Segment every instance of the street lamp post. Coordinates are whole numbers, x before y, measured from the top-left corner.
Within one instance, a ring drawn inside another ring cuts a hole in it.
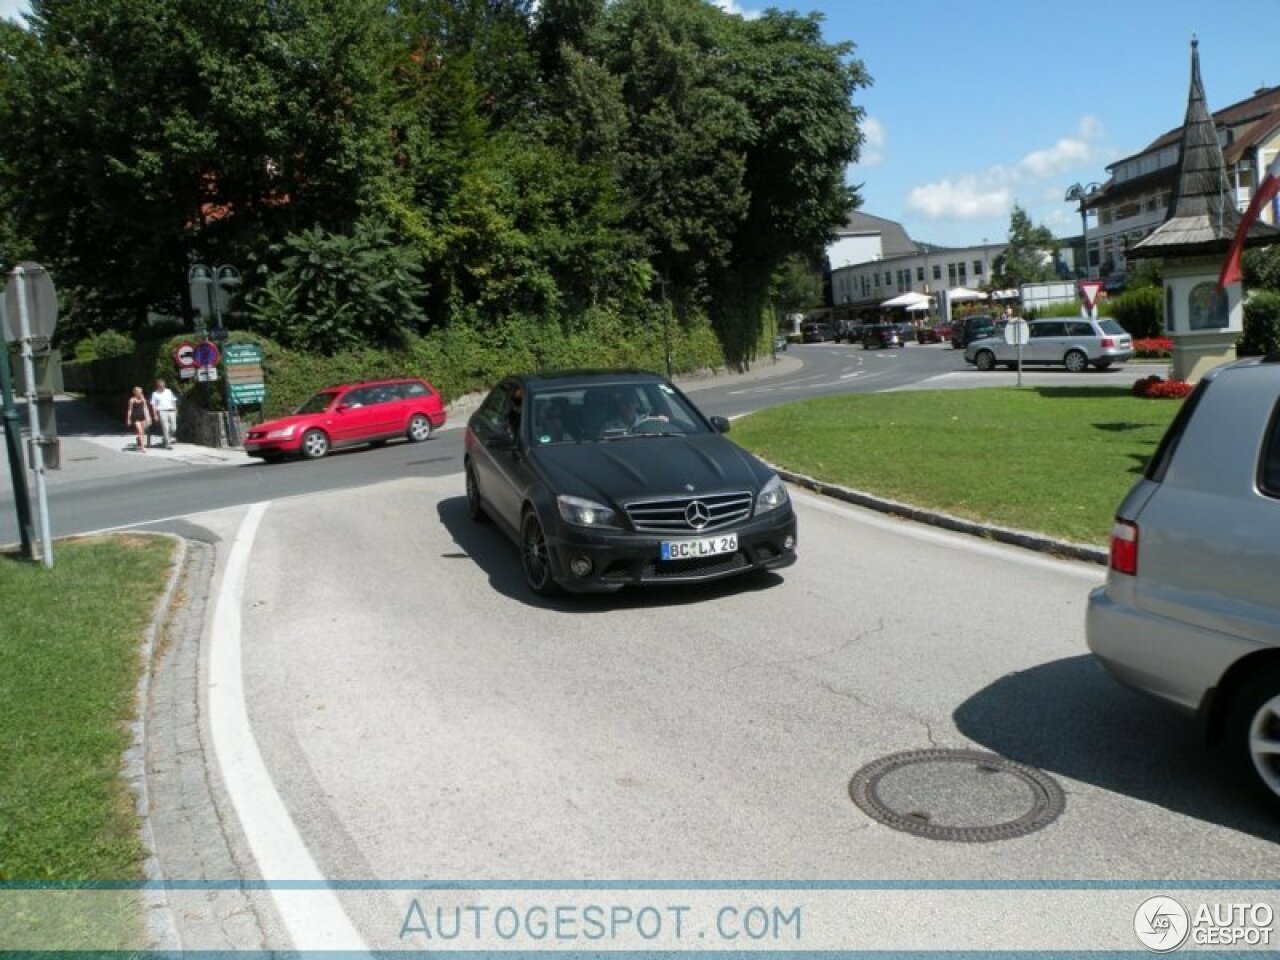
[[[1100,184],[1094,182],[1084,185],[1077,182],[1069,187],[1064,198],[1064,202],[1078,202],[1082,225],[1082,243],[1083,265],[1082,278],[1087,278],[1091,276],[1091,266],[1089,260],[1089,253],[1087,235],[1087,209],[1086,202],[1089,196],[1098,191]]]
[[[241,282],[240,272],[232,265],[222,265],[212,268],[198,262],[190,267],[188,277],[192,290],[198,285],[206,287],[209,314],[213,317],[214,330],[223,329],[223,308],[230,296],[223,292],[223,288],[238,286]],[[234,405],[230,385],[228,381],[225,385],[225,398],[227,418],[227,438],[229,446],[239,446],[239,440]],[[205,335],[203,319],[197,319],[195,334],[202,339]]]

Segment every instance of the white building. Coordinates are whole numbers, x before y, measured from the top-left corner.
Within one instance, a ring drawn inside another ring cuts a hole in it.
[[[827,252],[831,273],[831,295],[836,319],[843,319],[855,312],[877,307],[886,300],[907,292],[931,293],[956,287],[988,287],[993,264],[1007,246],[1003,243],[956,248],[945,248],[913,242],[899,223],[856,211]]]

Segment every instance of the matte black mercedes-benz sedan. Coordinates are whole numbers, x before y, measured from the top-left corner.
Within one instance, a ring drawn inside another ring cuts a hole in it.
[[[730,423],[721,417],[706,418],[674,385],[648,372],[593,371],[509,377],[496,386],[469,421],[465,438],[466,495],[470,515],[477,520],[491,518],[519,545],[524,575],[535,593],[610,591],[629,584],[707,581],[748,571],[785,567],[795,562],[796,520],[786,488],[771,468],[724,437]]]

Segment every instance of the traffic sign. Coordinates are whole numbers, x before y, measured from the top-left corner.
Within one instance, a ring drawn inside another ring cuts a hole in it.
[[[1006,343],[1013,345],[1024,345],[1029,343],[1029,324],[1024,320],[1013,320],[1006,324],[1004,331],[1004,338]]]
[[[212,367],[217,365],[220,360],[221,355],[219,349],[213,342],[207,340],[202,342],[195,348],[194,356],[197,366],[204,367]]]
[[[1087,280],[1083,280],[1078,283],[1079,293],[1087,308],[1092,311],[1096,303],[1099,293],[1103,287],[1102,281]]]
[[[27,336],[41,338],[51,338],[55,330],[58,317],[58,306],[55,289],[48,273],[40,264],[32,262],[22,262],[10,274],[4,297],[6,318],[5,331],[6,340],[18,342],[22,337],[19,290],[24,291],[28,323]],[[23,272],[19,278],[18,269]]]
[[[230,365],[249,364],[261,364],[263,359],[262,349],[258,344],[250,343],[234,343],[226,346],[223,351],[226,364]]]
[[[181,369],[191,368],[197,365],[195,354],[196,350],[195,346],[188,342],[181,342],[175,349],[173,354],[176,365]]]

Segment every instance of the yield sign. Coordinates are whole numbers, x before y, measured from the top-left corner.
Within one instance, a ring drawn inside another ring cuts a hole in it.
[[[1092,310],[1096,303],[1098,295],[1103,286],[1102,281],[1080,281],[1078,284],[1079,294],[1084,301],[1087,308]]]

